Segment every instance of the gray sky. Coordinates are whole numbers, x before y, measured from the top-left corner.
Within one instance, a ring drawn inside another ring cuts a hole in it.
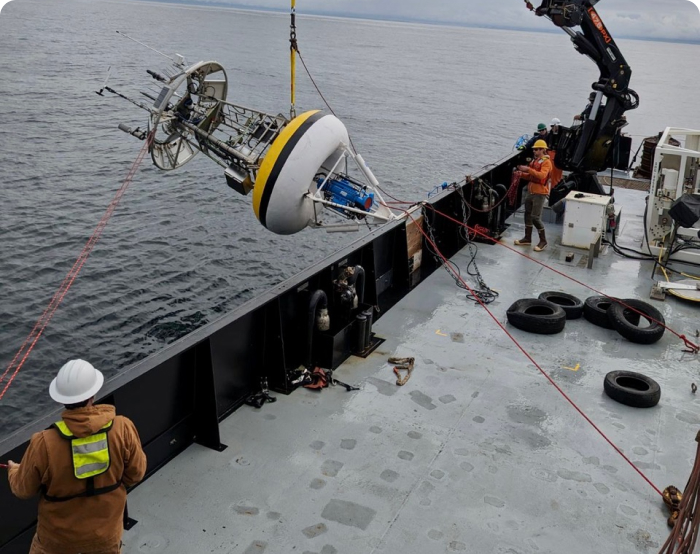
[[[527,10],[523,0],[297,0],[297,13],[309,11],[404,18],[495,26],[549,30],[554,27],[551,22],[537,17]],[[700,41],[700,9],[689,0],[602,0],[595,6],[614,37],[631,37]],[[289,10],[290,0],[219,0],[243,5],[256,6]],[[541,1],[533,0],[533,4],[539,5]],[[695,4],[700,4],[700,0],[694,0]]]

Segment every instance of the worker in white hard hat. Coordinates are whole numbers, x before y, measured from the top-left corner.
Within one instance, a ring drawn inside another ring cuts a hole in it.
[[[528,246],[532,244],[532,232],[533,226],[538,229],[539,243],[533,248],[537,252],[544,250],[547,245],[544,226],[541,218],[544,206],[550,192],[550,176],[552,165],[547,154],[547,141],[540,139],[533,144],[534,159],[527,165],[518,165],[516,169],[522,173],[522,179],[528,181],[528,193],[523,203],[525,208],[525,234],[523,238],[513,241],[516,246]]]
[[[11,490],[18,498],[27,499],[40,493],[37,527],[29,554],[116,554],[120,553],[126,500],[126,487],[135,485],[144,478],[146,467],[146,459],[136,427],[128,418],[116,415],[114,406],[93,403],[104,382],[103,374],[86,361],[77,359],[66,362],[48,388],[51,398],[65,406],[60,420],[47,430],[34,434],[20,464],[8,461],[8,477]]]
[[[547,154],[552,162],[552,169],[550,174],[551,184],[553,188],[559,183],[563,175],[563,171],[557,167],[555,160],[558,146],[561,135],[561,123],[560,119],[555,117],[552,120],[550,124],[550,129],[547,135],[546,141],[548,146]]]

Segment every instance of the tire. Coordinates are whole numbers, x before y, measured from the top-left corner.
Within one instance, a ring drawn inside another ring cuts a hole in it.
[[[621,335],[632,342],[640,344],[652,344],[660,340],[665,331],[665,321],[662,314],[654,307],[647,303],[636,299],[624,299],[620,301],[641,313],[642,315],[631,310],[620,304],[615,303],[607,310],[607,315],[613,327]],[[638,324],[642,318],[650,325],[646,327],[639,327]]]
[[[540,334],[555,334],[561,332],[564,328],[566,321],[566,314],[561,306],[549,301],[537,299],[519,299],[507,311],[507,318],[510,324],[519,329],[529,332]]]
[[[604,296],[591,296],[585,300],[583,308],[583,314],[584,318],[595,325],[608,329],[613,329],[612,324],[608,318],[607,313],[608,308],[614,303],[614,301]]]
[[[659,384],[652,379],[642,374],[628,371],[614,371],[607,374],[604,381],[604,389],[606,394],[612,399],[618,402],[632,407],[645,408],[656,406],[660,400],[661,392]]]
[[[581,317],[583,313],[583,302],[578,298],[572,295],[566,293],[554,291],[547,291],[540,294],[538,298],[542,300],[546,300],[554,303],[562,307],[566,315],[567,320],[577,319]]]

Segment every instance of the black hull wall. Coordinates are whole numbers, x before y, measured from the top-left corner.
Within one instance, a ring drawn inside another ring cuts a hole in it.
[[[349,356],[355,343],[355,313],[345,313],[333,301],[333,283],[344,267],[361,265],[365,272],[364,305],[376,307],[374,314],[375,321],[438,268],[439,264],[428,251],[410,217],[385,225],[312,267],[305,270],[216,321],[190,334],[126,370],[106,385],[98,402],[116,405],[117,412],[132,419],[138,428],[148,459],[147,478],[194,442],[221,451],[218,423],[243,404],[249,394],[259,391],[262,379],[266,378],[271,389],[281,393],[291,393],[296,387],[289,382],[289,372],[303,364],[308,354],[307,324],[310,294],[322,289],[328,297],[332,324],[329,332],[313,334],[313,362],[327,368],[336,367]],[[38,498],[31,501],[20,501],[11,494],[5,478],[0,480],[0,554],[23,554],[27,552],[35,529]],[[457,224],[435,215],[430,209],[413,212],[413,218],[425,217],[431,224],[436,242],[444,255],[450,257],[465,245]],[[60,410],[27,426],[0,442],[0,460],[20,460],[33,433],[48,428],[57,418]],[[525,161],[523,153],[516,153],[497,166],[474,175],[462,190],[468,201],[476,179],[491,186],[498,184],[509,186],[513,167]],[[462,199],[458,191],[452,190],[427,201],[437,209],[461,221],[463,216]],[[520,204],[520,192],[515,206],[501,211],[491,220],[483,213],[472,212],[469,223],[486,227],[498,235],[505,227],[505,221]],[[129,514],[137,520],[139,514]]]

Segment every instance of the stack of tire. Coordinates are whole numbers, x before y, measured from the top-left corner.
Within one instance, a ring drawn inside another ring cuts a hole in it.
[[[665,330],[665,321],[662,314],[654,307],[647,303],[636,299],[613,299],[603,296],[591,296],[583,302],[575,296],[563,292],[547,291],[534,298],[517,300],[507,311],[507,318],[510,324],[519,329],[537,334],[556,334],[563,330],[568,319],[577,319],[583,317],[588,321],[602,328],[614,330],[629,341],[640,344],[652,344],[661,339]],[[659,402],[661,392],[658,383],[643,374],[627,371],[614,371],[607,374],[604,381],[604,390],[609,397],[623,404],[635,407],[653,407]],[[648,322],[648,326],[638,326],[642,318]]]
[[[567,319],[577,319],[581,317],[583,312],[583,303],[577,298],[566,293],[549,291],[541,293],[538,298],[528,298],[517,300],[507,311],[507,318],[510,324],[519,329],[538,334],[555,334],[563,331]]]
[[[540,294],[538,298],[518,299],[507,311],[507,318],[510,324],[519,329],[537,334],[556,334],[563,330],[567,321],[583,317],[595,325],[616,331],[631,342],[642,344],[652,344],[661,339],[665,330],[665,321],[662,314],[652,305],[637,299],[623,299],[618,302],[605,296],[591,296],[583,302],[575,296],[562,292],[548,291]],[[648,322],[649,326],[639,327],[642,317]]]
[[[619,303],[604,296],[593,296],[586,299],[583,308],[583,316],[590,322],[603,328],[615,330],[625,338],[632,342],[640,344],[651,344],[660,340],[665,331],[665,321],[660,311],[648,303],[635,299],[622,299]],[[638,327],[642,317],[650,324],[644,327]]]

